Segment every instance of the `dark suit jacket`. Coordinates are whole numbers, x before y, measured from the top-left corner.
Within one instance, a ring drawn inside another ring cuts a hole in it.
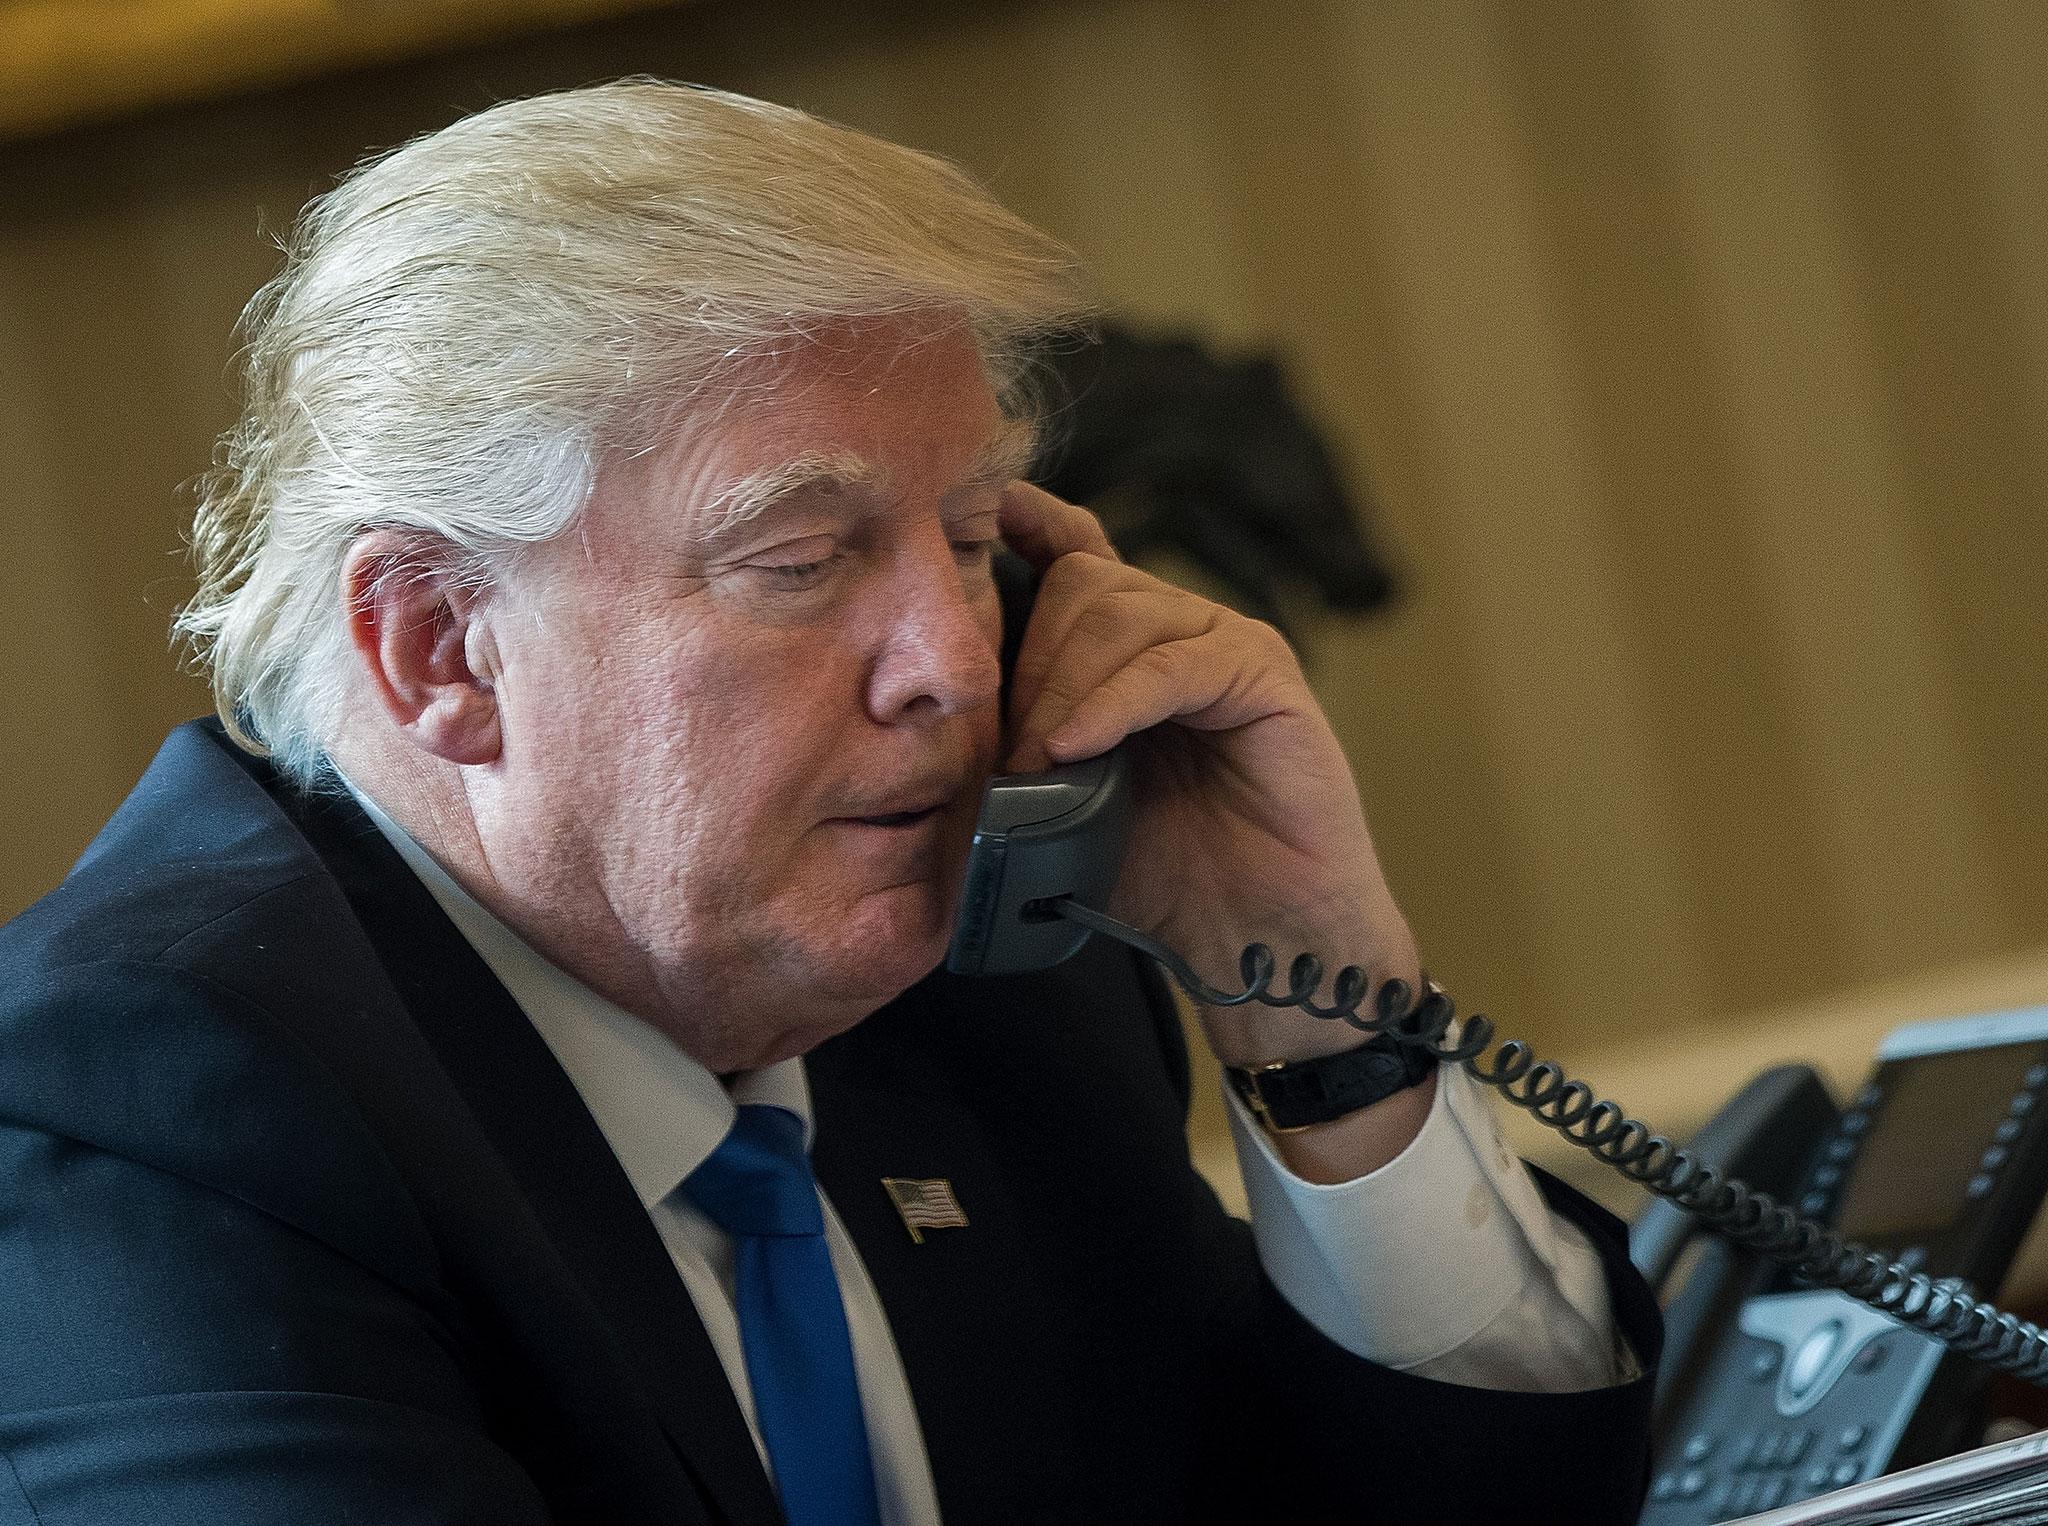
[[[64,884],[0,933],[0,1526],[202,1526],[430,1523],[773,1523],[777,1511],[732,1394],[656,1233],[565,1074],[506,994],[352,802],[299,798],[207,724],[182,727]],[[1643,1480],[1648,1384],[1553,1397],[1462,1390],[1358,1362],[1309,1329],[1261,1276],[1248,1238],[1189,1167],[1182,1132],[1188,1073],[1171,1009],[1121,952],[1102,945],[1058,972],[986,983],[934,976],[811,1057],[819,1175],[872,1273],[901,1349],[948,1521],[1632,1520]],[[1621,1324],[1648,1360],[1657,1323],[1611,1219],[1547,1183],[1607,1255]],[[879,1183],[883,1176],[950,1178],[973,1223],[912,1243]]]

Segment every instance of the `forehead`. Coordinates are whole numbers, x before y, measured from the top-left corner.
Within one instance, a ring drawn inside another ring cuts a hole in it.
[[[1034,433],[1026,422],[1004,417],[978,352],[963,328],[930,334],[901,324],[844,330],[738,366],[711,406],[690,416],[645,462],[647,484],[675,526],[691,541],[715,537],[794,504],[837,493],[872,504],[920,503],[1019,475],[1028,461]]]

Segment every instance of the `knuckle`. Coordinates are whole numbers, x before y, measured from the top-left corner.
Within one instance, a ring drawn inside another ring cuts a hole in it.
[[[1178,674],[1184,665],[1182,655],[1170,646],[1162,644],[1148,647],[1135,657],[1130,666],[1143,674],[1165,678],[1171,678]]]
[[[1098,599],[1090,603],[1079,612],[1073,626],[1075,635],[1093,644],[1105,643],[1114,639],[1126,628],[1127,617],[1112,600]]]
[[[1292,666],[1296,660],[1294,650],[1283,634],[1269,622],[1239,614],[1235,618],[1241,623],[1246,640],[1266,659],[1284,666]]]
[[[1056,557],[1045,569],[1040,578],[1038,596],[1041,601],[1057,601],[1075,596],[1091,582],[1094,564],[1099,560],[1082,551],[1068,551]]]

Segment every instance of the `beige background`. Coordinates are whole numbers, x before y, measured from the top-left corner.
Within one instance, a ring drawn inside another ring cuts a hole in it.
[[[1148,321],[1281,350],[1376,506],[1373,531],[1404,573],[1406,602],[1373,623],[1317,626],[1317,682],[1356,763],[1388,867],[1440,980],[1676,1126],[1770,1053],[1805,1047],[1850,1073],[1877,1027],[1971,1002],[2048,1000],[2048,857],[2043,480],[2048,473],[2048,7],[2014,4],[1647,0],[1020,1],[969,6],[709,3],[0,144],[0,773],[10,808],[0,865],[0,915],[52,884],[176,721],[206,706],[166,653],[164,623],[185,589],[179,493],[233,413],[230,324],[274,260],[264,236],[356,156],[503,96],[636,70],[714,82],[786,100],[966,160],[1018,209],[1081,247],[1111,302]]]

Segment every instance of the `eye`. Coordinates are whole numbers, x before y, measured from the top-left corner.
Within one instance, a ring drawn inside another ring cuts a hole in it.
[[[964,567],[977,570],[990,564],[996,542],[994,538],[954,538],[951,543],[956,560]]]
[[[785,591],[802,591],[821,584],[833,568],[842,558],[840,553],[835,552],[824,557],[798,562],[778,564],[750,564],[749,570],[763,576],[772,587]]]

